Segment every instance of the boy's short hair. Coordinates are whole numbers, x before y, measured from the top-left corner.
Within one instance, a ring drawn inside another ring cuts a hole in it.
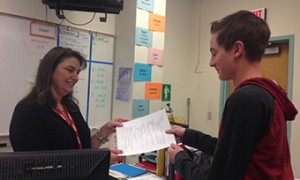
[[[213,21],[211,24],[211,33],[218,33],[217,40],[218,44],[224,47],[226,51],[230,50],[233,46],[236,41],[243,41],[244,45],[246,56],[249,61],[256,62],[261,60],[270,37],[271,32],[267,23],[262,19],[258,17],[253,13],[246,10],[242,10],[235,13],[229,15],[218,21]]]

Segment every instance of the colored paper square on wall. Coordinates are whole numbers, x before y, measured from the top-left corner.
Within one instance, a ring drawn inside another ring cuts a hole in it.
[[[163,83],[153,82],[146,82],[145,85],[145,99],[154,100],[161,100],[162,84]]]
[[[163,65],[163,51],[162,49],[152,48],[148,48],[148,64],[156,65],[161,66]]]
[[[150,14],[149,17],[149,29],[154,31],[161,32],[165,32],[165,16],[157,15],[159,14]]]
[[[151,12],[153,12],[154,6],[154,0],[137,0],[137,8]]]
[[[171,99],[171,85],[169,84],[163,84],[162,87],[162,101],[170,101]]]
[[[148,64],[136,63],[134,65],[134,81],[142,81],[147,82],[151,81],[152,70],[152,66]]]
[[[136,41],[136,45],[144,46],[148,47],[152,47],[152,42],[153,32],[147,29],[138,27],[136,28],[136,32],[135,36],[136,35],[135,39]]]
[[[133,99],[132,106],[132,117],[135,118],[142,117],[149,114],[149,100],[139,99]]]
[[[131,89],[131,84],[132,68],[130,68],[120,67],[119,70],[118,81],[117,88],[116,99],[124,101],[129,101]]]

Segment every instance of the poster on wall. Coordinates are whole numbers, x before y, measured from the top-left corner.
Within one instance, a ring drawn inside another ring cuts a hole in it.
[[[132,68],[130,68],[120,67],[119,70],[118,79],[117,90],[116,99],[124,101],[129,101],[131,89],[131,84]]]

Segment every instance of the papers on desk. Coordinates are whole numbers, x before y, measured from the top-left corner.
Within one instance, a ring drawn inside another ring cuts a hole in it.
[[[117,127],[116,131],[117,139],[117,143],[118,149],[124,150],[121,156],[125,156],[144,153],[153,151],[169,147],[171,143],[176,143],[174,135],[170,134],[166,134],[164,131],[171,128],[167,115],[164,109],[159,111],[158,111],[143,117],[139,118],[123,123],[123,127]]]

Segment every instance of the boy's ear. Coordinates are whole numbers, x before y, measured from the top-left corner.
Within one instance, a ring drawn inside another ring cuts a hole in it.
[[[244,43],[241,41],[236,41],[234,44],[233,48],[234,56],[238,57],[239,56],[242,54],[243,54],[244,50]]]

